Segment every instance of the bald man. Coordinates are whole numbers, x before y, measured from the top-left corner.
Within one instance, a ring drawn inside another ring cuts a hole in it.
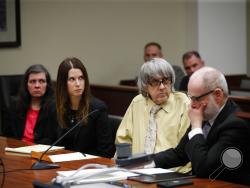
[[[191,125],[182,139],[176,148],[169,149],[156,154],[154,160],[156,167],[169,168],[183,165],[190,161],[192,164],[192,171],[197,177],[214,178],[218,174],[217,178],[244,184],[250,185],[249,177],[250,165],[249,167],[250,153],[250,131],[247,122],[235,116],[235,112],[239,110],[236,104],[232,101],[228,99],[228,87],[224,75],[219,71],[210,67],[203,67],[192,74],[188,84],[188,95],[190,96],[191,102],[188,113],[190,119]],[[226,167],[219,175],[219,172],[215,173],[217,168],[221,166]],[[224,157],[228,157],[226,161],[220,160]]]

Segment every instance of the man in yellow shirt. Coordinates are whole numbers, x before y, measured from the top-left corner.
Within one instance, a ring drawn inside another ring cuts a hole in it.
[[[116,139],[116,143],[132,143],[132,154],[141,153],[155,153],[177,146],[190,124],[187,112],[189,103],[189,99],[184,93],[178,92],[174,92],[173,86],[175,81],[175,75],[172,67],[168,62],[161,58],[154,58],[142,65],[138,78],[138,87],[141,94],[135,97],[128,108],[117,132]],[[154,115],[150,114],[151,109],[156,105],[158,109]],[[180,172],[186,172],[190,171],[190,167],[189,167],[179,169]],[[153,121],[151,118],[153,115]]]

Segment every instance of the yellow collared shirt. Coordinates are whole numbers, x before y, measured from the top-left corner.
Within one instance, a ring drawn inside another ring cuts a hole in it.
[[[178,92],[174,92],[169,95],[167,102],[161,105],[162,108],[156,113],[157,131],[156,145],[155,148],[154,153],[158,153],[167,149],[176,147],[185,133],[187,129],[190,125],[190,121],[188,117],[188,106],[190,102],[189,98],[184,93]],[[118,129],[116,136],[116,143],[132,143],[132,154],[140,153],[144,153],[144,145],[146,133],[149,121],[151,107],[156,104],[150,99],[145,97],[140,94],[135,97],[128,108]],[[190,167],[177,171],[185,172],[190,171]]]

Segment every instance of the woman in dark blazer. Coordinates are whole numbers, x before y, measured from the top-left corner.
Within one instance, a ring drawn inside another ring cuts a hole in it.
[[[108,119],[107,106],[100,100],[90,96],[90,89],[88,75],[86,69],[80,60],[76,58],[66,58],[59,66],[57,77],[56,94],[57,117],[61,127],[60,134],[63,134],[79,122],[81,121],[80,125],[77,127],[63,139],[59,145],[64,145],[66,149],[78,151],[89,154],[105,157],[113,157],[114,151],[114,146],[112,142],[112,135],[111,128],[108,124]]]
[[[6,136],[13,137],[27,142],[45,144],[52,144],[57,138],[57,133],[58,127],[56,115],[55,101],[53,100],[54,94],[52,87],[51,79],[49,73],[45,67],[41,65],[31,65],[26,71],[21,85],[19,94],[16,99],[12,99],[8,117],[8,126],[4,132]]]

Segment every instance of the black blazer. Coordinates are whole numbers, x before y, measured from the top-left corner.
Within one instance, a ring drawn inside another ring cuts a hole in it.
[[[90,104],[90,112],[99,109],[99,110],[88,117],[88,121],[87,125],[81,125],[77,127],[60,142],[59,145],[65,146],[66,149],[77,151],[84,153],[105,157],[111,158],[114,154],[114,144],[112,141],[112,135],[111,128],[108,123],[108,118],[107,107],[104,102],[96,98],[92,98]],[[74,125],[70,121],[70,117],[69,114],[66,118],[66,122],[69,126],[68,128],[64,128],[60,130],[60,135],[64,134],[67,131]]]
[[[51,99],[48,104],[49,105],[43,106],[41,107],[36,124],[34,130],[34,141],[35,143],[44,144],[51,144],[57,139],[58,131],[58,125],[57,120],[55,103],[54,99]],[[25,130],[26,116],[27,112],[21,112],[16,109],[17,104],[17,100],[12,100],[12,102],[11,106],[9,110],[7,119],[8,125],[4,132],[5,136],[12,137],[13,137],[20,140],[23,138],[24,130]]]
[[[201,133],[194,136],[190,141],[187,134],[191,131],[191,127],[190,127],[176,148],[167,150],[156,154],[154,160],[157,167],[169,168],[183,165],[190,161],[191,161],[192,165],[192,169],[194,174],[199,177],[209,177],[216,169],[222,165],[221,160],[224,152],[230,148],[238,149],[242,155],[241,155],[240,159],[236,159],[236,161],[242,161],[242,165],[237,165],[238,169],[234,169],[227,165],[231,163],[227,161],[226,163],[228,168],[224,169],[222,173],[216,178],[218,178],[239,183],[250,184],[250,180],[245,177],[250,176],[250,168],[249,164],[250,158],[250,125],[245,121],[236,117],[234,113],[238,108],[232,101],[228,100],[220,113],[216,119],[208,135],[206,141]],[[215,177],[218,173],[212,176]],[[221,166],[225,168],[225,165]]]
[[[187,89],[187,88],[190,76],[187,75],[183,77],[180,83],[179,87],[179,91],[185,91],[186,93]]]

